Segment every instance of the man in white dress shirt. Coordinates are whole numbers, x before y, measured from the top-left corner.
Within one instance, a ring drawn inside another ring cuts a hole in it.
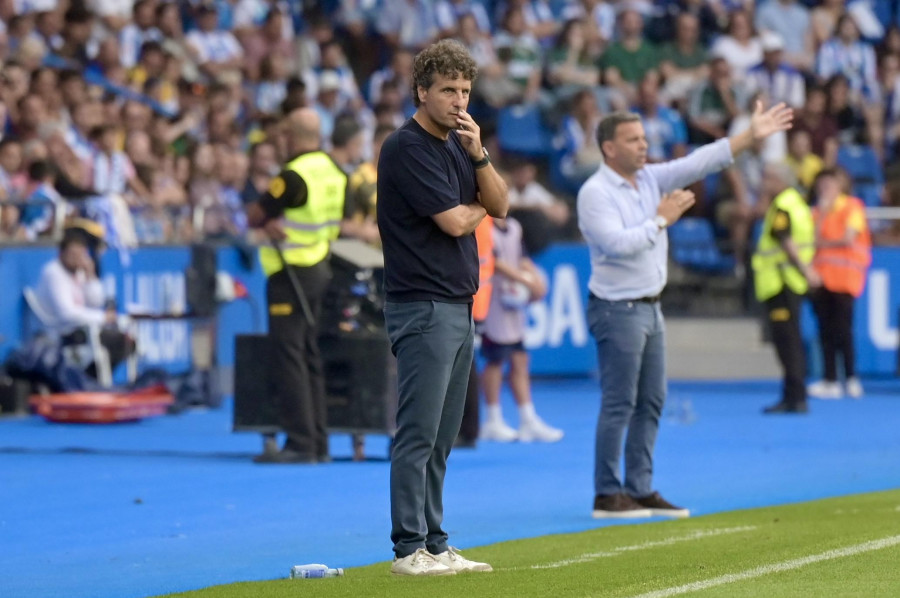
[[[666,392],[665,355],[665,330],[659,298],[667,280],[667,227],[677,221],[694,203],[693,194],[680,189],[731,164],[734,156],[774,133],[790,128],[793,111],[782,103],[764,112],[760,101],[756,106],[748,129],[736,135],[713,142],[678,160],[646,165],[648,145],[639,114],[618,111],[605,117],[598,127],[598,140],[605,162],[581,187],[577,201],[578,223],[590,250],[591,268],[588,322],[597,344],[602,400],[596,435],[594,518],[647,517],[653,515],[685,518],[690,512],[670,503],[652,489],[653,452]],[[619,473],[624,451],[625,476]]]

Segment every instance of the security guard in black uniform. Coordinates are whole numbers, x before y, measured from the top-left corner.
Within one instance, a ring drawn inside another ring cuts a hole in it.
[[[765,307],[772,333],[772,339],[783,370],[783,384],[781,401],[763,410],[768,414],[793,413],[807,413],[805,384],[806,362],[799,321],[802,299],[809,289],[820,284],[818,275],[811,265],[814,253],[815,229],[813,217],[805,199],[793,186],[793,174],[785,164],[769,164],[764,171],[764,192],[772,198],[764,220],[762,232],[752,259],[756,297]]]
[[[347,177],[340,168],[320,147],[320,119],[314,109],[300,108],[286,116],[287,146],[292,157],[261,198],[247,207],[248,220],[253,227],[263,227],[276,246],[260,247],[260,261],[267,278],[267,291],[269,336],[273,344],[273,358],[270,369],[281,426],[288,436],[281,451],[267,451],[253,459],[258,463],[313,463],[329,460],[324,373],[317,338],[317,326],[323,297],[331,279],[329,260],[331,241],[338,237],[344,210]]]

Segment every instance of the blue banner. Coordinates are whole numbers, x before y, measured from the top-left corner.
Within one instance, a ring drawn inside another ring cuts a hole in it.
[[[585,320],[584,312],[590,268],[588,248],[580,244],[560,244],[552,247],[535,258],[535,262],[544,272],[550,284],[548,296],[529,307],[526,344],[531,354],[532,374],[537,375],[583,375],[596,373],[596,351]],[[900,306],[900,247],[878,247],[873,249],[873,260],[864,294],[857,300],[854,315],[854,334],[857,370],[863,376],[895,376],[898,371],[898,357]],[[810,375],[814,378],[820,374],[821,367],[815,319],[807,303],[802,319],[803,333],[809,351]],[[773,378],[778,376],[779,372],[773,372]]]
[[[106,251],[101,260],[101,277],[107,296],[116,300],[120,312],[172,316],[149,319],[135,319],[133,326],[137,339],[140,369],[161,368],[171,372],[188,371],[192,365],[191,330],[196,321],[182,316],[188,312],[185,281],[185,272],[190,263],[191,253],[189,246],[144,247],[130,253],[123,260],[115,250]],[[0,324],[0,359],[4,359],[20,341],[40,326],[25,304],[22,291],[26,286],[35,287],[38,283],[43,266],[57,256],[56,247],[13,247],[0,250],[0,275],[9,287],[0,296],[0,309],[4,315]],[[217,251],[218,270],[229,274],[247,289],[249,297],[220,305],[215,341],[216,360],[220,365],[231,366],[234,359],[234,336],[241,333],[265,331],[265,280],[257,260],[253,259],[249,270],[241,259],[241,255],[235,248],[223,247]]]
[[[528,307],[526,343],[531,355],[531,371],[536,376],[580,376],[594,374],[597,369],[595,345],[587,326],[585,311],[590,264],[587,247],[580,244],[557,244],[534,259],[549,281],[548,296]],[[116,298],[120,311],[165,314],[183,314],[187,311],[184,273],[190,263],[190,247],[145,247],[131,253],[125,264],[114,250],[107,251],[101,263],[103,281],[108,294]],[[895,376],[898,363],[897,348],[900,341],[900,248],[876,247],[866,289],[856,305],[854,325],[858,372],[863,375]],[[218,268],[246,286],[249,297],[221,305],[216,334],[216,359],[221,366],[233,366],[235,334],[266,331],[265,278],[255,258],[248,267],[237,249],[224,246],[218,250]],[[0,296],[0,360],[37,327],[23,300],[22,288],[36,285],[43,265],[57,256],[56,247],[29,247],[0,248],[0,278],[7,288]],[[142,368],[161,367],[169,371],[183,371],[191,367],[191,319],[175,318],[139,322],[136,326]],[[818,372],[815,320],[807,308],[803,320],[804,336],[811,351],[811,374]]]
[[[586,321],[587,284],[590,276],[590,265],[587,247],[581,244],[558,244],[547,249],[535,258],[535,263],[543,272],[548,282],[548,293],[544,299],[529,306],[525,342],[531,357],[531,371],[533,375],[584,375],[597,371],[596,349]]]

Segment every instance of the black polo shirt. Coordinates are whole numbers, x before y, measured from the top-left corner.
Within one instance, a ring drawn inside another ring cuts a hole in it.
[[[429,134],[412,117],[385,140],[379,158],[377,184],[377,217],[384,253],[385,292],[388,301],[401,302],[430,300],[454,303],[470,302],[478,288],[479,266],[475,234],[454,237],[444,233],[431,217],[461,204],[469,204],[477,200],[477,188],[474,167],[454,130],[446,141]]]

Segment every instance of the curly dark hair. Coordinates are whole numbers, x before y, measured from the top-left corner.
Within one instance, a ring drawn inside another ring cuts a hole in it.
[[[413,67],[412,88],[414,104],[417,108],[420,104],[417,89],[421,87],[427,89],[432,86],[435,74],[453,79],[462,78],[473,83],[477,76],[477,65],[466,48],[460,42],[450,39],[444,39],[427,47],[416,55]]]

